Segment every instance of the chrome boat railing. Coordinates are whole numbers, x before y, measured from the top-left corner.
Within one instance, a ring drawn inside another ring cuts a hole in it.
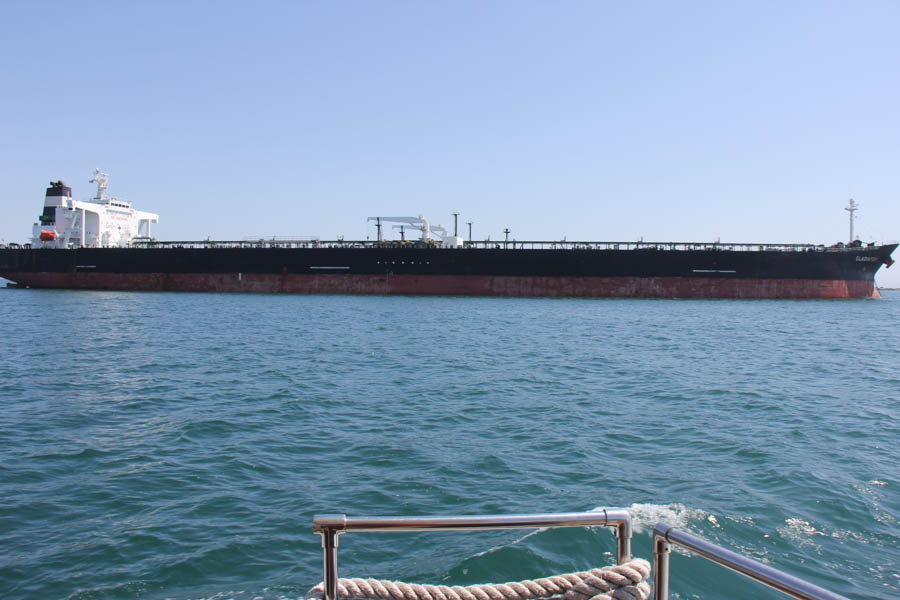
[[[338,535],[349,532],[391,532],[402,531],[526,529],[597,526],[615,527],[617,542],[617,563],[622,564],[631,559],[632,522],[628,510],[613,508],[605,508],[585,513],[534,514],[520,515],[420,517],[350,517],[340,514],[314,515],[314,531],[322,536],[325,600],[337,600],[337,588],[338,584],[337,561]]]
[[[396,532],[403,531],[528,529],[596,526],[614,527],[617,540],[617,563],[622,564],[631,560],[632,521],[629,511],[619,508],[603,508],[592,512],[582,513],[423,517],[351,517],[341,514],[314,515],[314,532],[321,536],[323,550],[324,600],[338,600],[338,574],[337,559],[338,535],[350,532]],[[806,600],[848,600],[843,596],[839,595],[664,523],[657,523],[653,531],[654,550],[653,587],[653,600],[669,600],[669,555],[673,545],[679,547],[797,599]]]
[[[764,584],[794,598],[806,600],[848,600],[843,596],[836,594],[749,558],[743,556],[664,523],[657,523],[654,528],[654,600],[669,600],[669,555],[673,544],[749,578]]]

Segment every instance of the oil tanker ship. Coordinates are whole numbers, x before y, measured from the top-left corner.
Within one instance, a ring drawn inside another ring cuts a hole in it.
[[[90,201],[74,201],[70,188],[60,181],[50,183],[38,223],[34,224],[31,243],[0,248],[0,275],[17,287],[69,289],[224,292],[283,292],[287,293],[601,297],[712,298],[867,298],[879,295],[873,279],[880,266],[890,266],[897,244],[864,244],[852,236],[854,203],[850,204],[851,241],[830,246],[807,244],[749,244],[674,242],[518,241],[466,241],[440,227],[432,227],[424,217],[370,217],[377,225],[378,239],[361,241],[277,238],[233,241],[159,241],[151,238],[151,224],[159,221],[156,214],[134,210],[129,203],[106,196],[107,176],[95,169],[96,196]],[[401,229],[401,240],[386,241],[381,232],[388,222]],[[420,231],[419,239],[405,240],[405,230]]]

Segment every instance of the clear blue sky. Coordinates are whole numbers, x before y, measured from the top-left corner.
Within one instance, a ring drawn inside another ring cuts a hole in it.
[[[91,196],[90,173],[95,165],[110,174],[110,191],[162,216],[154,234],[161,239],[236,238],[282,235],[375,237],[367,216],[423,213],[435,223],[452,224],[452,211],[473,222],[474,238],[499,238],[508,226],[516,239],[701,240],[832,243],[847,238],[847,199],[860,202],[857,230],[864,241],[900,239],[900,2],[887,2],[285,2],[159,2],[61,3],[23,1],[0,4],[0,239],[24,242],[38,214],[48,180],[64,179],[79,199]],[[900,286],[900,265],[878,275],[880,285]]]

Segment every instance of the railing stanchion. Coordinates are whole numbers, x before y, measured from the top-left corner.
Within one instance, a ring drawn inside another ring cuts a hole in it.
[[[654,531],[653,539],[654,541],[654,600],[668,600],[669,594],[669,559],[671,548],[670,544],[665,539],[665,531],[660,529],[658,524]]]
[[[314,531],[321,535],[322,541],[325,596],[324,600],[338,600],[338,575],[337,558],[338,538],[339,534],[346,530],[346,515],[314,515]]]
[[[338,580],[337,565],[337,556],[338,534],[331,530],[327,530],[322,533],[323,558],[324,564],[325,600],[337,600],[337,584]]]
[[[624,509],[602,509],[606,516],[607,526],[614,526],[617,540],[617,564],[623,564],[631,560],[632,556],[631,550],[633,533],[630,513]]]

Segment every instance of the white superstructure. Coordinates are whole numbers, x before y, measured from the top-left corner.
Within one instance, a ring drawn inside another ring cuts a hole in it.
[[[134,238],[143,237],[150,238],[150,224],[158,222],[158,214],[134,210],[129,202],[106,196],[108,175],[95,169],[91,183],[97,183],[97,196],[89,201],[78,201],[73,199],[71,189],[61,181],[52,182],[46,193],[43,211],[38,222],[33,225],[32,248],[112,247],[128,247]]]

